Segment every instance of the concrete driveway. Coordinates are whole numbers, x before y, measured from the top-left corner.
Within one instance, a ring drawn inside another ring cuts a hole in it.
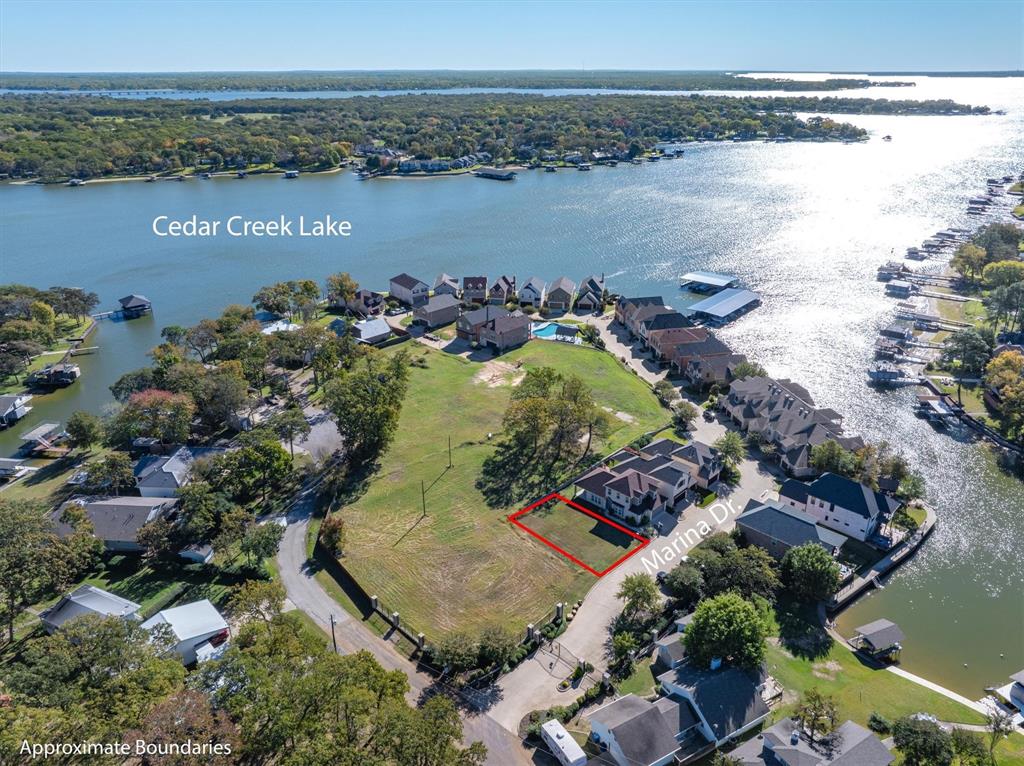
[[[654,574],[671,568],[702,539],[699,531],[729,531],[735,526],[735,516],[742,512],[748,501],[775,497],[775,484],[781,473],[746,456],[739,467],[741,477],[737,487],[720,484],[715,488],[720,499],[705,509],[692,505],[675,517],[664,516],[659,519],[663,524],[662,532],[646,548],[594,583],[569,627],[557,640],[567,652],[594,665],[597,677],[607,668],[611,623],[622,610],[622,602],[615,596],[626,575],[638,572]],[[510,731],[515,731],[521,718],[533,710],[567,703],[567,696],[575,698],[581,691],[568,694],[559,692],[555,685],[573,668],[556,662],[554,669],[561,672],[553,674],[549,667],[550,657],[543,655],[523,663],[500,680],[501,701],[490,710],[491,716]],[[649,354],[635,352],[631,346],[626,345],[622,328],[610,328],[610,318],[602,317],[591,321],[605,341],[607,349],[618,358],[624,358],[640,377],[652,384],[665,377],[667,373],[650,360]],[[692,438],[710,445],[727,432],[727,426],[717,421],[709,423],[698,417],[691,434]],[[657,566],[652,554],[670,544],[674,547],[675,559]],[[680,396],[697,405],[681,387]]]

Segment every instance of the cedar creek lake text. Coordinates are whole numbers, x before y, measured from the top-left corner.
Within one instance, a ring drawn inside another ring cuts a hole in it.
[[[336,219],[330,215],[308,219],[304,215],[294,219],[282,215],[272,219],[249,219],[240,215],[234,215],[224,220],[206,220],[194,215],[187,219],[177,220],[162,214],[152,220],[152,232],[159,237],[215,237],[223,234],[232,237],[292,237],[350,237],[352,227],[349,221]]]

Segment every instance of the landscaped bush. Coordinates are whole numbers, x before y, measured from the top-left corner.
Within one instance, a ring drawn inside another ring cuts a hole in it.
[[[867,724],[869,729],[878,734],[888,734],[891,730],[891,722],[881,715],[873,711],[869,716]]]

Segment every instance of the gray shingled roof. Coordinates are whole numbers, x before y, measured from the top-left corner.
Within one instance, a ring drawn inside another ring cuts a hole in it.
[[[62,537],[72,534],[74,530],[70,525],[61,521],[61,517],[70,504],[84,506],[85,514],[93,525],[95,536],[100,540],[118,543],[135,543],[139,529],[146,523],[170,512],[177,504],[177,499],[154,497],[117,497],[97,499],[78,497],[69,500],[52,512],[51,516],[56,534]]]
[[[558,289],[560,289],[571,295],[576,290],[576,284],[566,277],[562,276],[554,280],[548,287],[548,292],[550,293]]]
[[[411,290],[421,285],[425,287],[427,284],[404,272],[391,278],[390,282],[394,283],[400,286]]]
[[[764,671],[751,672],[735,667],[725,667],[714,671],[685,664],[658,677],[660,683],[667,681],[687,690],[694,700],[695,705],[706,721],[719,741],[723,740],[768,713],[769,709],[758,689],[764,678]]]
[[[745,742],[729,754],[744,766],[887,766],[895,760],[894,756],[872,732],[851,721],[846,721],[836,729],[833,746],[829,748],[821,743],[811,744],[803,733],[799,724],[791,718],[786,718],[755,737]]]
[[[751,506],[735,519],[739,529],[750,529],[759,532],[792,548],[811,542],[817,543],[830,552],[841,547],[847,541],[843,535],[824,528],[817,524],[814,518],[804,512],[774,501],[759,503],[751,500]]]
[[[808,488],[809,494],[817,498],[837,505],[865,518],[873,519],[880,514],[888,514],[900,508],[900,502],[853,480],[831,473],[826,473],[811,482]]]
[[[902,642],[905,637],[903,632],[898,625],[887,619],[879,619],[855,629],[856,633],[870,644],[875,651],[882,651]]]
[[[422,312],[431,313],[460,305],[460,301],[454,296],[445,292],[444,294],[436,295],[430,297],[427,303],[420,307],[417,311]]]
[[[589,714],[589,718],[604,725],[612,734],[630,763],[645,764],[654,763],[677,751],[680,747],[675,738],[677,731],[668,725],[665,711],[634,695],[627,695]]]

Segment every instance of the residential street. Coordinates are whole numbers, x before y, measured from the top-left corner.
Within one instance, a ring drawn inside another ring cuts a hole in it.
[[[557,691],[556,684],[573,670],[577,658],[589,661],[596,669],[594,675],[599,676],[607,668],[606,645],[609,639],[609,627],[622,608],[622,603],[615,594],[626,575],[647,570],[643,559],[691,529],[697,529],[703,521],[715,530],[730,531],[734,525],[734,519],[751,499],[761,500],[774,493],[776,476],[757,462],[746,457],[740,466],[741,480],[736,488],[719,488],[719,501],[706,508],[691,506],[676,517],[674,527],[665,526],[642,554],[637,554],[594,584],[567,630],[556,640],[568,658],[560,661],[545,653],[524,662],[500,681],[501,700],[489,711],[496,720],[511,731],[515,731],[521,718],[532,710],[567,703],[567,696],[575,698],[582,690],[569,694]],[[645,380],[652,384],[665,376],[665,371],[653,364],[646,354],[638,355],[610,329],[608,317],[590,322],[597,327],[609,350],[617,358],[625,357],[632,368]],[[710,445],[726,432],[726,427],[718,422],[709,423],[698,417],[692,433],[694,439]],[[700,540],[692,533],[677,547],[683,555]],[[679,557],[660,569],[672,568]]]
[[[306,540],[309,519],[315,506],[316,486],[315,480],[304,489],[287,515],[288,525],[281,543],[277,559],[281,579],[291,604],[309,615],[327,634],[331,635],[331,615],[336,619],[334,630],[340,652],[349,653],[363,649],[370,650],[385,668],[405,672],[410,682],[409,702],[415,704],[434,681],[429,675],[417,671],[415,665],[395,649],[391,643],[383,640],[360,621],[352,617],[324,591],[307,565]],[[488,714],[463,712],[465,742],[482,741],[488,748],[488,763],[500,766],[533,763],[518,739],[501,727]]]

